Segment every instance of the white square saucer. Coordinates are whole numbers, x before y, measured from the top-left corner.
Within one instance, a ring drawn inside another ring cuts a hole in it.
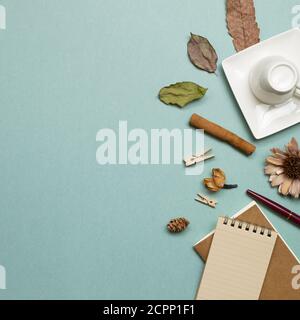
[[[295,98],[282,105],[272,106],[264,104],[257,99],[252,92],[248,80],[251,69],[262,59],[268,56],[281,56],[293,62],[300,73],[300,29],[296,28],[280,34],[244,50],[224,60],[222,63],[223,68],[234,95],[248,124],[253,134],[256,139],[261,139],[294,125],[300,122],[300,99]]]

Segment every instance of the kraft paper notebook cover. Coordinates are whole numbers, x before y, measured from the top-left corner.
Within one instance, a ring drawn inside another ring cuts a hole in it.
[[[300,290],[296,290],[292,288],[292,280],[296,275],[291,273],[293,267],[300,264],[300,262],[279,234],[278,235],[268,269],[259,298],[261,300],[300,300]],[[247,223],[254,224],[277,231],[255,202],[250,203],[250,204],[232,217],[234,218]],[[208,235],[197,243],[194,248],[204,261],[206,261],[208,256],[214,233],[214,231]]]

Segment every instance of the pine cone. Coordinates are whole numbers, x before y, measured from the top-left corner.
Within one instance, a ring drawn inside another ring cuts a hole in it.
[[[189,224],[189,221],[187,219],[183,218],[175,218],[177,219],[172,219],[167,226],[167,229],[172,233],[177,233],[181,232],[185,230]]]

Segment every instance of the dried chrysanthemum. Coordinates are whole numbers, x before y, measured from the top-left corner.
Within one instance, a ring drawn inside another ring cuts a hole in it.
[[[285,148],[285,151],[278,148],[270,149],[273,154],[266,159],[265,174],[270,176],[269,180],[273,188],[274,187],[278,187],[278,192],[286,196],[290,195],[298,199],[300,195],[300,151],[299,146],[295,138],[292,139]]]
[[[203,181],[203,182],[207,189],[213,192],[217,192],[222,189],[228,189],[237,188],[237,185],[231,185],[225,184],[226,180],[226,176],[224,172],[220,169],[219,168],[217,168],[212,169],[212,178],[205,178]]]

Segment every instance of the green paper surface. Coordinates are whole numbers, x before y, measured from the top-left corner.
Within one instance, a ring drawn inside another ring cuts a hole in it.
[[[220,65],[222,60],[235,53],[225,22],[225,2],[218,0],[168,0],[118,1],[88,0],[84,1],[56,0],[39,1],[1,0],[7,11],[7,30],[0,30],[0,116],[1,180],[0,213],[0,265],[5,266],[7,275],[7,290],[0,290],[0,299],[193,299],[204,265],[191,246],[215,227],[218,215],[232,215],[250,202],[244,191],[250,188],[277,201],[295,211],[300,211],[299,201],[280,197],[263,174],[264,161],[271,147],[282,147],[293,135],[300,140],[299,126],[295,126],[266,139],[255,141],[233,96]],[[128,120],[128,129],[141,128],[149,131],[153,128],[187,129],[189,118],[193,113],[197,113],[233,131],[257,145],[257,151],[249,158],[210,136],[205,137],[206,147],[212,147],[216,157],[207,162],[202,176],[185,176],[183,165],[134,166],[130,165],[100,166],[96,161],[96,134],[102,128],[118,129],[119,120]],[[292,19],[291,8],[298,3],[291,0],[264,0],[255,2],[262,40],[291,28]],[[209,88],[209,92],[204,99],[184,109],[165,107],[157,97],[158,90],[168,84],[184,80],[195,82]],[[185,49],[191,33],[204,34],[213,44],[219,57],[217,76],[200,71],[190,63]],[[194,201],[197,192],[206,193],[201,181],[211,173],[212,167],[220,167],[226,172],[228,180],[240,184],[238,189],[224,190],[217,195],[218,204],[215,210]],[[299,230],[265,208],[266,214],[296,254],[300,256]],[[184,215],[190,222],[189,229],[175,237],[167,232],[166,225],[170,218]]]

